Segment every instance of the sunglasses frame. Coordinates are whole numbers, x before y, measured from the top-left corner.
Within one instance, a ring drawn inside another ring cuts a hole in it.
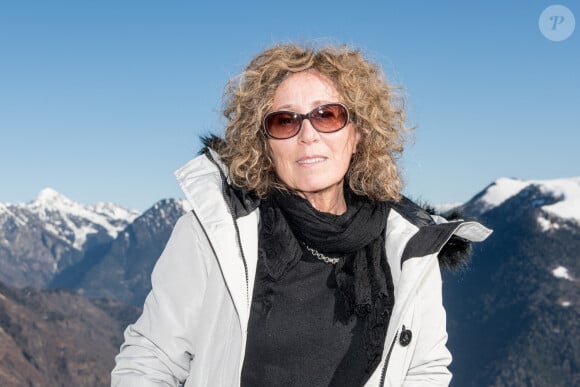
[[[288,110],[279,110],[271,112],[266,114],[262,122],[262,127],[266,137],[273,139],[279,140],[283,140],[288,139],[294,137],[300,133],[302,126],[304,120],[307,119],[315,130],[320,133],[333,133],[341,130],[345,128],[350,122],[350,114],[349,110],[347,106],[341,103],[335,102],[337,103],[331,103],[320,105],[316,107],[309,112],[304,114]],[[346,118],[344,124],[336,130],[328,131],[322,131],[316,128],[314,124],[311,119],[311,115],[317,110],[329,106],[337,106],[335,105],[341,106],[346,113]],[[290,113],[295,117],[299,118],[299,126],[297,131],[292,135],[288,137],[276,137],[271,134],[268,129],[266,123],[269,117],[274,114],[278,114],[279,113]]]

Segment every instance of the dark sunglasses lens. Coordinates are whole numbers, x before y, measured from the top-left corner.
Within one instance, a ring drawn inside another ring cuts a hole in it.
[[[311,120],[312,124],[318,131],[325,132],[331,132],[336,131],[342,128],[346,125],[348,119],[348,115],[345,107],[338,104],[332,104],[330,105],[323,105],[311,112]]]
[[[300,126],[300,119],[297,115],[290,112],[276,112],[267,116],[265,123],[265,127],[269,134],[273,137],[282,139],[291,137],[296,134]]]

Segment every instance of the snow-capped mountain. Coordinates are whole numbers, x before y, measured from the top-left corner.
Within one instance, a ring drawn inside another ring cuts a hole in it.
[[[559,227],[561,222],[573,222],[580,225],[580,177],[545,180],[522,180],[510,178],[500,178],[491,184],[464,206],[463,210],[472,215],[479,216],[496,208],[515,197],[529,197],[534,196],[533,200],[526,202],[529,207],[539,209],[536,220],[541,228],[546,231]]]
[[[110,241],[139,215],[138,211],[126,209],[111,203],[99,203],[92,205],[83,205],[72,200],[50,188],[41,190],[33,201],[25,204],[0,204],[0,281],[19,287],[27,286],[42,287],[48,284],[57,273],[82,259],[85,250]]]
[[[112,203],[99,203],[92,205],[83,205],[72,200],[50,188],[46,188],[38,193],[36,199],[26,204],[14,205],[13,213],[18,212],[24,222],[31,216],[35,216],[45,223],[48,230],[61,237],[75,248],[81,250],[90,234],[95,234],[102,231],[114,239],[121,230],[139,215],[139,211],[127,209]]]
[[[96,249],[87,251],[82,261],[59,274],[49,286],[59,288],[63,287],[77,290],[88,297],[117,299],[141,307],[150,287],[150,274],[154,265],[162,251],[178,218],[188,210],[189,206],[185,200],[171,199],[165,199],[159,201],[137,218],[121,232],[115,240],[108,244],[106,249]]]
[[[578,254],[580,250],[580,176],[562,179],[538,180],[498,179],[461,207],[466,218],[477,218],[495,231],[487,241],[475,247],[475,254],[468,270],[459,274],[444,276],[445,302],[448,314],[449,347],[455,358],[452,368],[454,375],[452,386],[566,386],[577,385],[580,380],[580,354],[576,339],[580,334],[580,262]]]

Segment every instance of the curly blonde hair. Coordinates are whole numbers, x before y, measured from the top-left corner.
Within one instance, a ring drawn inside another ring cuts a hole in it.
[[[315,49],[292,44],[276,45],[258,54],[241,74],[229,81],[224,94],[224,114],[226,118],[225,137],[216,150],[229,169],[229,178],[234,186],[253,192],[259,197],[266,197],[272,188],[288,189],[277,176],[268,140],[262,129],[262,120],[272,107],[274,93],[283,80],[290,74],[308,70],[314,70],[332,80],[351,113],[351,120],[360,135],[357,151],[353,156],[345,178],[353,192],[375,200],[400,200],[402,186],[396,162],[403,150],[407,128],[404,123],[405,119],[404,101],[398,90],[387,83],[379,66],[368,62],[359,51],[345,46],[332,46]]]

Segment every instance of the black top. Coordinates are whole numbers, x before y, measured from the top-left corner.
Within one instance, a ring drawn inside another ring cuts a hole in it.
[[[333,265],[319,260],[306,251],[299,262],[289,270],[277,281],[268,278],[263,260],[259,259],[249,321],[247,345],[240,384],[245,387],[254,386],[363,386],[370,376],[367,372],[367,359],[363,345],[363,324],[360,318],[354,315],[346,319],[340,317],[344,315],[344,304],[337,295],[337,288]]]

